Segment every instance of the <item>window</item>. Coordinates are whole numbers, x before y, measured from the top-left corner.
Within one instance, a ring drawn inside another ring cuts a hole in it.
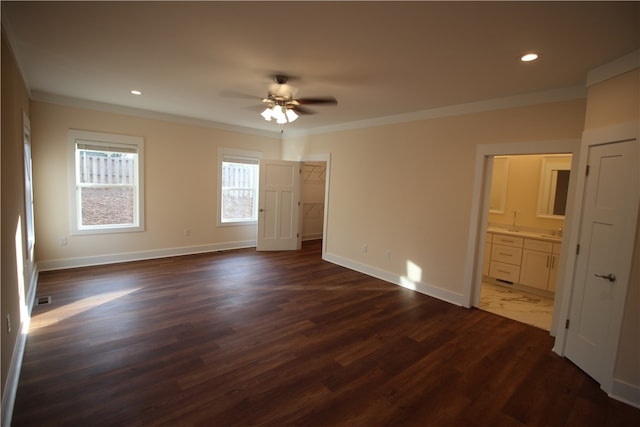
[[[143,230],[143,138],[121,135],[71,130],[69,134],[73,169],[71,180],[71,208],[72,234],[106,233]]]
[[[242,150],[219,149],[219,197],[220,205],[218,220],[218,225],[257,223],[258,199],[259,162],[262,153]]]
[[[31,149],[30,120],[27,115],[23,112],[23,131],[24,153],[25,192],[25,210],[27,237],[27,250],[26,255],[27,259],[33,259],[33,254],[35,242],[34,210],[33,191],[32,160]]]

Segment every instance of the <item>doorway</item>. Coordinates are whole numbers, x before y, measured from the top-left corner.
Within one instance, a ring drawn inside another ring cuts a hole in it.
[[[480,297],[478,307],[483,310],[549,331],[551,328],[564,221],[572,154],[526,154],[494,156],[490,179],[486,186],[489,197]]]
[[[301,223],[301,236],[303,241],[323,239],[324,223],[326,180],[326,175],[327,165],[325,161],[304,161],[302,164],[302,197],[301,214],[302,218]]]
[[[331,153],[321,153],[316,154],[301,155],[300,160],[304,165],[314,165],[308,169],[310,170],[309,180],[314,182],[310,182],[310,188],[305,191],[305,187],[304,182],[305,178],[303,173],[303,186],[302,193],[303,208],[305,203],[308,202],[309,212],[310,217],[305,226],[304,209],[301,210],[301,218],[302,230],[301,237],[303,240],[322,239],[322,244],[321,257],[325,260],[327,245],[328,221],[329,200],[331,169]]]
[[[503,144],[485,144],[478,147],[476,159],[476,173],[474,183],[468,251],[468,262],[466,268],[466,274],[467,278],[465,291],[468,307],[479,307],[481,295],[486,244],[494,242],[488,242],[487,235],[489,220],[490,192],[494,159],[498,156],[528,155],[546,153],[552,155],[572,153],[572,161],[571,168],[575,170],[580,144],[580,140],[563,140],[558,141]],[[562,245],[560,257],[562,261],[557,267],[559,272],[558,277],[564,278],[557,281],[553,302],[552,317],[550,334],[554,336],[561,322],[557,315],[562,305],[563,291],[566,282],[564,266],[569,260],[567,245]],[[576,180],[572,178],[569,184],[566,218],[564,224],[563,237],[572,236],[571,232],[573,211],[572,211]]]

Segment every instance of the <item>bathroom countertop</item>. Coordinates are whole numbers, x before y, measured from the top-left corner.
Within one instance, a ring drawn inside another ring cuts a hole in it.
[[[562,242],[562,237],[543,232],[527,231],[516,231],[500,228],[492,227],[488,227],[487,232],[507,235],[520,237],[531,238],[548,241],[556,243]]]

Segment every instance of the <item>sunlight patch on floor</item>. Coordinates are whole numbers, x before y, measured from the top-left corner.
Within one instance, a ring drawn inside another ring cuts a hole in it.
[[[30,323],[30,331],[49,326],[57,323],[74,316],[132,293],[139,289],[135,288],[106,293],[86,298],[33,316]]]

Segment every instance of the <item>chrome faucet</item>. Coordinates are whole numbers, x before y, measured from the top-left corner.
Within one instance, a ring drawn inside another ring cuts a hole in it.
[[[521,212],[518,210],[513,210],[513,223],[511,229],[508,230],[511,231],[518,231],[517,228],[516,222],[517,220],[517,214]]]

